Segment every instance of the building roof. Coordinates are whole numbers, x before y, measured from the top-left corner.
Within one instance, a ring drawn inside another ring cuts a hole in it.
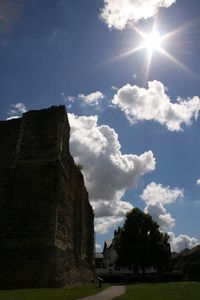
[[[193,254],[197,252],[200,252],[200,245],[198,245],[196,246],[191,249],[190,250],[188,254]]]
[[[178,253],[174,252],[172,254],[172,258],[176,258],[181,256],[184,257],[192,255],[198,252],[200,252],[200,245],[196,245],[196,246],[190,249],[186,248],[182,250],[182,251]]]
[[[108,249],[109,249],[112,244],[112,240],[106,240],[104,243],[103,253]]]
[[[108,249],[111,245],[112,243],[112,240],[106,240],[105,243]]]
[[[188,255],[188,254],[190,251],[190,249],[186,248],[184,249],[180,252],[178,253],[179,257],[180,255],[184,256]]]

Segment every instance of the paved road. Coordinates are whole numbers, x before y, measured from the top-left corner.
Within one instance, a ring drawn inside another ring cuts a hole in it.
[[[125,286],[112,286],[95,295],[90,296],[83,298],[78,299],[80,300],[107,300],[114,299],[114,298],[122,295],[125,294]]]

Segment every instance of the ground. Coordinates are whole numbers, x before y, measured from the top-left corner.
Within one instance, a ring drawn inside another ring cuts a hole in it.
[[[98,284],[89,284],[91,285],[87,285],[75,286],[70,288],[56,289],[29,289],[6,291],[0,291],[0,300],[67,300],[74,300],[83,297],[98,293],[102,290],[98,286]],[[103,288],[107,287],[109,286],[105,284]]]
[[[185,300],[200,300],[200,283],[194,282],[171,282],[173,283],[151,284],[134,284],[126,286],[126,295],[114,299],[121,300]],[[20,290],[4,291],[0,291],[0,300],[65,300],[74,300],[100,292],[103,289],[99,289],[97,284],[92,284],[86,285],[77,286],[69,288],[61,289],[28,289]],[[108,285],[103,284],[104,288],[108,287]]]
[[[117,300],[153,300],[199,300],[200,298],[200,283],[194,282],[173,282],[173,283],[151,284],[138,284],[130,285],[126,286],[126,295],[117,298]]]

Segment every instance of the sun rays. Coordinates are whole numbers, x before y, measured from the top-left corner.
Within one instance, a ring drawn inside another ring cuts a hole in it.
[[[155,21],[150,32],[147,33],[141,30],[134,26],[133,28],[135,32],[137,32],[140,37],[142,38],[142,42],[141,43],[138,47],[140,50],[145,49],[147,50],[146,68],[145,73],[145,82],[148,78],[148,77],[152,61],[152,58],[155,52],[158,52],[177,66],[181,68],[192,75],[195,76],[195,74],[188,68],[175,57],[164,48],[163,43],[164,42],[168,43],[167,42],[170,38],[171,37],[176,35],[179,33],[183,32],[185,28],[188,25],[185,25],[174,30],[166,34],[162,35],[161,36],[157,28],[158,24],[157,19],[155,19]]]
[[[169,43],[171,47],[174,41],[179,35],[183,35],[187,32],[187,27],[191,27],[191,22],[183,25],[183,26],[178,27],[173,30],[162,35],[160,34],[159,29],[158,31],[159,26],[157,18],[155,18],[152,27],[149,31],[145,31],[136,26],[132,26],[133,31],[138,35],[139,39],[137,43],[131,48],[127,49],[123,52],[118,55],[114,56],[107,60],[102,63],[104,65],[110,64],[125,59],[126,57],[135,55],[138,52],[143,51],[144,53],[145,68],[144,75],[144,81],[146,82],[148,80],[150,69],[151,71],[153,56],[155,60],[158,53],[163,57],[168,60],[177,67],[182,69],[184,71],[195,77],[198,76],[195,74],[176,57],[169,52]],[[184,47],[180,42],[179,47]]]

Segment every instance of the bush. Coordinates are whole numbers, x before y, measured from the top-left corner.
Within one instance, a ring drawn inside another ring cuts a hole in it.
[[[200,281],[200,263],[196,263],[190,264],[188,263],[183,266],[183,273],[186,280],[195,281]]]
[[[169,273],[165,273],[157,274],[156,273],[150,274],[144,274],[146,275],[138,274],[115,274],[105,275],[101,276],[106,283],[129,283],[127,284],[136,283],[153,283],[168,282],[183,281],[183,274],[180,272],[167,272]]]
[[[160,275],[161,281],[162,282],[172,282],[183,281],[183,273],[181,272],[167,272],[165,273],[164,273]]]

